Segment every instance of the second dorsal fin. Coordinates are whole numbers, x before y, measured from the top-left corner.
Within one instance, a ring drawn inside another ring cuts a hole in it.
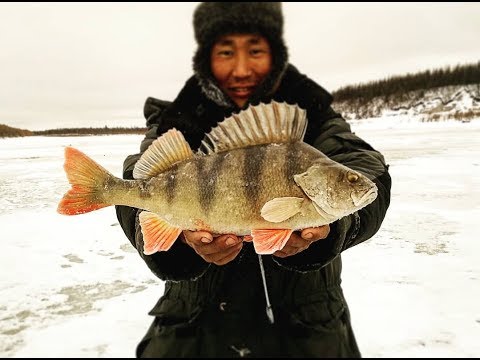
[[[191,158],[193,154],[192,150],[180,131],[175,129],[171,129],[155,140],[143,154],[135,165],[133,172],[134,179],[147,179],[155,176],[163,172],[171,167],[176,163]]]
[[[293,105],[273,101],[268,104],[262,103],[256,106],[251,106],[237,114],[235,114],[221,122],[207,134],[202,143],[200,151],[206,154],[217,153],[234,149],[257,145],[272,143],[284,143],[302,141],[305,134],[307,124],[306,111],[297,105]]]

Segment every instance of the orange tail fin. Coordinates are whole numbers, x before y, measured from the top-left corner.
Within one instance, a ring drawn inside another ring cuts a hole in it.
[[[58,205],[57,212],[66,215],[76,215],[85,213],[112,205],[105,202],[102,192],[107,180],[114,177],[108,171],[80,151],[72,147],[65,147],[65,158],[64,169],[68,179],[72,187],[63,197]]]

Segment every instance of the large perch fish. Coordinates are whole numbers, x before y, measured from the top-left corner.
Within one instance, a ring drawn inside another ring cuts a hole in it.
[[[113,205],[124,205],[145,210],[139,216],[144,242],[144,254],[168,250],[183,230],[205,230],[215,234],[250,235],[257,254],[271,254],[283,248],[293,231],[328,224],[370,204],[377,196],[377,186],[364,175],[330,159],[318,150],[302,141],[307,127],[306,112],[297,106],[274,102],[250,107],[218,124],[205,138],[199,151],[195,155],[181,133],[175,129],[170,130],[154,141],[137,162],[133,173],[135,180],[123,180],[114,176],[81,152],[71,147],[66,147],[64,169],[72,186],[59,203],[58,212],[67,215],[77,215]]]

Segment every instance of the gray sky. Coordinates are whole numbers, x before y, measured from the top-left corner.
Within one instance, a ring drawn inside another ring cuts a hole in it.
[[[149,96],[172,100],[191,74],[191,61],[195,48],[192,25],[192,14],[196,3],[0,3],[0,123],[31,130],[64,127],[115,126],[143,126],[145,122],[142,113],[144,100]],[[385,77],[450,65],[480,61],[480,3],[323,3],[284,3],[285,39],[289,50],[291,63],[330,91],[346,85],[381,79]]]

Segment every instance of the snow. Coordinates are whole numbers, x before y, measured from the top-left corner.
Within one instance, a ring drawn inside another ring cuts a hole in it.
[[[391,204],[381,229],[372,239],[343,253],[343,287],[350,309],[356,337],[364,357],[480,357],[480,311],[477,303],[480,298],[480,270],[477,224],[480,214],[480,119],[466,123],[451,121],[429,123],[389,118],[352,122],[352,130],[385,155],[393,181]],[[152,321],[148,313],[163,292],[164,283],[151,273],[123,234],[112,207],[79,216],[65,216],[55,213],[58,202],[69,186],[62,168],[64,146],[73,146],[86,153],[115,175],[120,175],[124,157],[138,151],[142,136],[134,135],[77,137],[30,137],[0,140],[0,227],[3,233],[0,282],[0,357],[134,357],[135,348]]]
[[[480,125],[477,120],[467,124],[452,121],[441,123],[410,123],[408,127],[377,129],[359,126],[356,132],[385,154],[392,178],[392,202],[381,230],[374,238],[344,253],[344,290],[351,309],[353,325],[364,356],[373,357],[478,357],[480,353],[480,314],[478,306],[480,291],[480,265],[478,261],[477,223],[480,213]]]

